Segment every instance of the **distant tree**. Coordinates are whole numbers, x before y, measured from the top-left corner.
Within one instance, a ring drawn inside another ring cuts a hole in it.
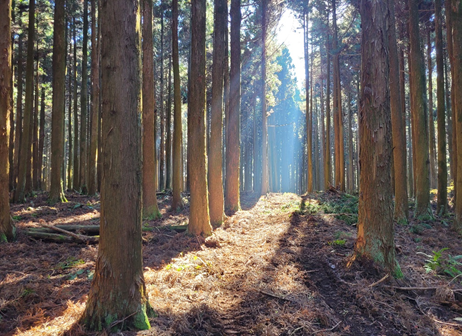
[[[178,0],[172,0],[172,62],[173,70],[174,92],[174,122],[173,145],[172,154],[173,158],[172,163],[173,168],[172,185],[173,192],[172,205],[172,210],[176,210],[183,207],[181,195],[183,181],[182,174],[182,161],[181,154],[182,134],[181,95],[179,64],[178,35]]]
[[[150,329],[147,313],[151,309],[147,298],[142,265],[141,216],[141,178],[142,172],[141,149],[141,99],[140,16],[138,0],[114,0],[102,2],[101,12],[102,42],[102,71],[103,155],[102,161],[103,167],[101,202],[101,221],[99,247],[94,277],[85,310],[80,320],[87,330],[98,331],[105,329],[113,331],[123,329]]]
[[[34,53],[35,19],[35,0],[31,0],[29,3],[29,22],[28,33],[27,52],[26,75],[26,88],[23,127],[19,160],[18,183],[14,195],[14,202],[22,202],[25,200],[26,192],[26,180],[28,176],[30,177],[31,170],[27,168],[30,168],[31,150],[31,138],[33,99],[33,92],[34,88],[33,84],[34,80]]]
[[[64,158],[64,121],[65,99],[65,62],[66,52],[65,29],[65,0],[57,0],[55,5],[54,28],[53,57],[53,96],[52,117],[51,164],[52,168],[51,175],[51,186],[49,199],[52,203],[65,201],[63,190],[62,177],[62,173]]]
[[[415,214],[416,218],[428,214],[430,201],[429,164],[428,129],[424,63],[420,40],[418,3],[419,5],[419,0],[409,0],[409,28],[410,50],[410,60],[411,68],[410,73],[411,91],[411,111],[413,118],[414,151],[415,155],[414,162],[416,199]]]
[[[157,173],[155,135],[156,135],[155,128],[156,113],[155,108],[154,71],[153,44],[153,31],[152,27],[153,15],[153,6],[151,0],[142,0],[143,28],[143,41],[142,46],[143,52],[142,63],[143,71],[142,107],[143,123],[143,215],[147,217],[156,218],[161,217],[158,208],[156,190],[157,192]]]
[[[360,150],[361,169],[360,182],[359,215],[357,229],[358,234],[355,246],[356,256],[361,256],[379,262],[389,271],[398,276],[401,275],[395,256],[391,178],[391,160],[392,150],[389,82],[388,39],[388,28],[389,2],[362,0],[360,6],[362,30],[361,59],[361,95],[359,124],[361,137]]]
[[[226,171],[225,209],[228,212],[234,212],[240,210],[239,178],[240,156],[240,121],[239,123],[241,97],[240,86],[241,75],[240,68],[241,51],[240,48],[240,27],[241,23],[240,0],[232,0],[230,12],[231,20],[231,61],[229,87],[229,110],[227,124]]]
[[[217,226],[223,222],[224,218],[224,202],[223,179],[222,169],[223,151],[223,122],[222,117],[223,113],[224,65],[225,37],[225,26],[228,14],[227,7],[227,2],[223,0],[215,0],[214,9],[214,30],[213,53],[212,84],[211,123],[210,148],[209,152],[208,167],[209,181],[208,185],[210,198],[209,197],[210,218],[211,224]]]
[[[12,68],[12,62],[11,55],[12,51],[11,36],[11,0],[0,2],[0,97],[0,242],[10,241],[14,239],[15,233],[13,221],[10,216],[9,193],[9,162],[8,157],[9,147],[10,115],[13,114],[10,97],[12,88],[11,84]]]
[[[267,15],[268,7],[267,0],[262,0],[261,19],[262,32],[261,37],[262,52],[261,61],[261,85],[262,91],[261,95],[262,121],[262,173],[261,194],[263,195],[269,192],[269,175],[268,152],[268,145],[267,106],[267,101],[266,97],[267,93],[267,66],[266,53],[267,25]]]
[[[81,116],[80,125],[81,123],[80,132],[80,174],[78,187],[83,194],[88,194],[88,150],[87,146],[88,122],[88,111],[87,107],[88,99],[88,47],[88,0],[83,0],[84,7],[83,16],[83,35],[82,58],[82,74],[81,97]]]

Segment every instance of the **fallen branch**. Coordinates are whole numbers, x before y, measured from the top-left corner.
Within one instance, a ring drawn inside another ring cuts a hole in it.
[[[25,232],[28,236],[32,238],[50,240],[56,242],[72,242],[74,238],[67,236],[58,234],[41,232],[34,231],[30,230],[26,230]]]
[[[99,233],[99,225],[54,225],[55,228],[58,228],[73,232],[84,232],[88,234],[98,235]],[[29,228],[40,232],[54,232],[55,230],[45,227],[35,227],[33,228]]]
[[[293,301],[289,299],[279,295],[269,292],[263,291],[264,290],[259,290],[259,292],[268,296],[279,299],[291,302]]]
[[[52,225],[46,224],[46,222],[42,219],[39,220],[39,225],[46,228],[63,233],[76,239],[79,240],[86,242],[91,242],[93,243],[98,242],[98,238],[84,235],[78,234],[56,227]]]
[[[408,291],[415,290],[435,290],[439,288],[440,287],[401,287],[391,286],[385,285],[387,286],[383,286],[383,287],[395,289]]]
[[[329,329],[325,329],[316,331],[312,334],[316,334],[322,332],[332,331],[339,326],[342,321],[339,321],[338,323],[331,328]]]
[[[377,285],[386,280],[389,276],[389,274],[386,274],[384,277],[379,280],[375,282],[368,286],[371,288]]]

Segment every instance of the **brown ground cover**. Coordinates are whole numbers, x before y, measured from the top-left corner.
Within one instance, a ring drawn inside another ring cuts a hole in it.
[[[151,331],[126,332],[122,335],[462,335],[462,278],[457,256],[462,254],[461,237],[449,230],[450,218],[434,219],[396,226],[397,256],[405,277],[399,280],[393,279],[372,265],[358,261],[350,268],[345,267],[352,253],[356,232],[355,226],[357,199],[334,191],[301,196],[290,194],[270,194],[259,199],[252,195],[243,196],[243,209],[231,217],[207,239],[190,236],[186,233],[170,230],[167,226],[187,223],[187,209],[180,213],[167,213],[170,195],[159,195],[162,218],[154,221],[147,220],[142,224],[148,231],[143,232],[145,278],[150,301],[158,316],[151,319]],[[0,335],[86,335],[75,322],[83,310],[91,282],[98,245],[77,242],[56,243],[31,238],[25,234],[25,229],[37,226],[40,218],[52,225],[65,224],[96,225],[99,221],[99,200],[75,194],[66,195],[70,202],[56,206],[47,206],[46,195],[40,194],[24,205],[12,205],[12,215],[17,220],[18,240],[14,243],[0,245]],[[436,259],[433,264],[427,259]]]

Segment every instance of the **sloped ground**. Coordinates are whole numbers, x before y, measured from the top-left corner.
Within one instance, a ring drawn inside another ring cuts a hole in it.
[[[346,265],[352,252],[356,233],[357,198],[331,191],[299,197],[293,194],[271,194],[258,200],[252,195],[243,196],[243,210],[231,217],[206,240],[169,230],[162,226],[187,222],[187,210],[173,215],[166,212],[169,201],[169,195],[161,196],[162,219],[144,223],[155,229],[143,233],[145,278],[150,301],[159,316],[151,320],[152,330],[139,332],[124,332],[123,335],[462,335],[462,324],[454,318],[461,318],[461,277],[455,279],[447,274],[458,275],[461,269],[452,256],[462,255],[460,237],[448,230],[449,217],[440,221],[414,222],[406,226],[397,226],[396,238],[398,258],[405,277],[400,280],[391,279],[372,265],[356,262],[348,269]],[[0,246],[0,335],[58,335],[63,334],[86,335],[74,322],[82,312],[90,285],[98,246],[73,243],[54,243],[32,240],[21,233],[21,229],[32,226],[41,218],[52,224],[98,224],[99,201],[73,194],[68,197],[70,202],[55,208],[47,206],[44,195],[39,195],[31,204],[16,206],[11,210],[18,220],[19,238],[17,242]],[[426,262],[430,258],[437,259],[432,263]],[[444,248],[439,258],[437,252]]]

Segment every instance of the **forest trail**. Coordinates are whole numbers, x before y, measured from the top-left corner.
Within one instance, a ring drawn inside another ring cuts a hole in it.
[[[432,228],[417,223],[410,227],[421,228],[418,236],[408,228],[397,227],[397,245],[398,258],[406,278],[399,281],[388,278],[377,284],[384,274],[369,265],[355,265],[347,270],[346,263],[352,251],[356,233],[355,222],[358,198],[334,192],[325,192],[301,197],[294,194],[269,194],[258,199],[251,195],[244,196],[241,210],[231,217],[206,240],[166,229],[166,225],[182,223],[187,219],[187,210],[173,215],[165,211],[170,197],[162,195],[163,219],[145,222],[143,226],[152,230],[143,233],[145,279],[150,301],[158,316],[151,319],[151,331],[124,332],[123,335],[461,335],[455,319],[462,311],[456,290],[461,284],[454,280],[449,287],[447,279],[426,273],[422,266],[423,257],[415,253],[416,247],[425,243],[436,250],[443,241],[453,254],[462,254],[456,237],[451,240],[444,224],[434,224]],[[13,206],[12,213],[18,219],[19,241],[0,246],[0,335],[57,335],[61,334],[86,335],[74,323],[82,312],[91,281],[97,249],[96,245],[31,241],[21,231],[43,217],[48,223],[96,224],[99,216],[99,201],[72,194],[69,202],[56,208],[49,207],[38,197],[34,204]],[[438,287],[442,290],[402,291],[387,286],[405,286]]]

